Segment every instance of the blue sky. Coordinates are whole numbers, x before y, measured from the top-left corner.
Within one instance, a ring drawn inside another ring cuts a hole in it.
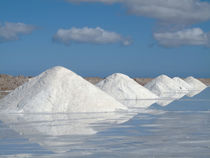
[[[186,77],[192,75],[196,77],[210,77],[210,1],[188,0],[183,1],[175,0],[170,0],[167,4],[162,0],[150,0],[146,1],[140,0],[107,0],[104,4],[104,0],[77,0],[81,3],[74,3],[75,0],[1,0],[0,5],[0,73],[4,73],[14,75],[29,75],[34,76],[53,66],[60,65],[68,68],[83,76],[95,76],[104,77],[113,73],[118,72],[124,73],[132,77],[155,77],[161,74],[166,74],[172,77],[177,76]],[[177,12],[184,8],[184,12]],[[195,6],[199,3],[199,7]],[[179,5],[178,3],[184,3]]]

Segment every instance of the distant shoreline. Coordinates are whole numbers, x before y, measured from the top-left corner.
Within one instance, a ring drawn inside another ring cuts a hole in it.
[[[0,74],[0,99],[7,95],[8,93],[18,87],[26,82],[31,78],[32,78],[31,76],[27,77],[23,76],[13,76],[5,74]],[[133,78],[136,82],[143,86],[147,83],[153,79],[154,78]],[[103,80],[103,78],[97,77],[85,77],[86,80],[93,84],[95,84]],[[208,86],[210,86],[210,78],[196,78],[198,79],[202,82]]]
[[[0,91],[4,91],[13,90],[29,80],[29,79],[33,77],[30,76],[28,77],[22,76],[13,76],[5,74],[0,74]],[[147,83],[153,79],[154,78],[134,78],[135,81],[139,83],[139,84],[143,86]],[[85,77],[85,79],[93,84],[95,84],[100,81],[104,79],[103,78],[97,77]],[[210,86],[210,78],[196,78],[198,79],[202,82],[208,86]]]

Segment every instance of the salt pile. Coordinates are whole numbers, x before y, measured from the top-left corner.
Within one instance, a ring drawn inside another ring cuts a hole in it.
[[[178,77],[174,77],[173,79],[180,87],[182,89],[192,90],[192,86],[190,85],[182,79]]]
[[[23,112],[27,113],[46,112],[55,113],[62,112],[105,112],[114,111],[118,109],[126,109],[126,107],[104,92],[73,72],[63,67],[54,67],[40,74],[39,76],[35,77],[23,85],[19,87],[12,92],[1,100],[0,101],[0,110],[11,112]]]
[[[185,79],[183,80],[186,82],[192,87],[192,89],[187,95],[187,96],[192,97],[198,94],[206,88],[208,87],[200,81],[191,76],[189,77],[188,77]]]
[[[146,89],[147,88],[154,93],[163,99],[164,100],[159,100],[157,103],[162,106],[165,106],[172,102],[173,100],[178,99],[184,96],[186,94],[182,92],[187,90],[187,89],[183,87],[181,87],[172,79],[165,75],[160,75],[145,85]]]
[[[161,75],[151,81],[145,85],[145,87],[157,95],[161,97],[163,97],[169,93],[174,92],[180,92],[182,90],[187,90],[186,88],[182,87],[181,87],[172,79],[165,75]]]
[[[190,86],[191,84],[192,89],[195,90],[202,90],[206,88],[207,88],[207,86],[197,79],[193,78],[195,77],[189,76],[191,77],[187,77],[185,80],[185,82],[187,82]]]
[[[97,86],[115,98],[119,100],[123,100],[127,99],[131,100],[140,99],[157,99],[158,97],[147,89],[139,84],[129,77],[123,74],[119,73],[116,73],[109,76],[105,79],[96,84],[96,86]]]

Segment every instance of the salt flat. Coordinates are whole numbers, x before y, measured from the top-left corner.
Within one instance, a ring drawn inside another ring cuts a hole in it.
[[[179,100],[174,101],[166,106],[161,106],[155,103],[146,109],[139,109],[138,112],[132,110],[125,113],[121,112],[113,113],[97,113],[79,114],[75,113],[61,114],[11,114],[6,116],[0,115],[0,157],[81,157],[130,157],[155,157],[159,158],[178,157],[196,158],[199,157],[210,157],[210,123],[210,88],[206,88],[205,90],[193,97],[185,96]]]

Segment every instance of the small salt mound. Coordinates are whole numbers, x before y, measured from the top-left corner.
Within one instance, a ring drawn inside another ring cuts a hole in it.
[[[187,95],[187,96],[192,97],[198,94],[206,88],[208,87],[200,81],[191,76],[192,77],[186,77],[188,78],[184,79],[186,83],[187,82],[192,88],[191,90]]]
[[[126,107],[104,92],[73,72],[63,67],[55,67],[40,74],[39,76],[35,77],[23,85],[19,87],[12,92],[1,100],[0,101],[0,110],[4,111],[13,112],[23,112],[27,113],[46,112],[54,113],[63,112],[105,112],[114,111],[117,109],[126,109]]]
[[[183,88],[178,85],[174,80],[165,75],[161,75],[151,81],[145,85],[145,87],[157,95],[163,97],[168,94],[172,92],[180,92],[182,90],[187,90],[187,89],[183,87]]]
[[[192,86],[191,86],[186,82],[182,79],[178,77],[174,77],[173,79],[180,87],[182,89],[192,90]]]
[[[185,80],[184,78],[185,82],[186,82],[191,86],[193,90],[202,90],[206,88],[207,88],[207,86],[197,79],[193,78],[195,77],[189,76],[191,77],[187,77]]]
[[[97,86],[115,98],[119,100],[132,99],[157,99],[158,97],[147,89],[140,85],[132,79],[129,77],[123,74],[120,73],[116,73],[109,76],[105,79],[96,84],[96,86]]]
[[[156,103],[162,106],[165,106],[171,103],[173,100],[178,99],[184,96],[187,93],[183,93],[183,91],[187,91],[187,89],[183,87],[181,87],[172,79],[165,75],[161,75],[151,81],[145,85],[145,87],[157,95],[162,99]]]

